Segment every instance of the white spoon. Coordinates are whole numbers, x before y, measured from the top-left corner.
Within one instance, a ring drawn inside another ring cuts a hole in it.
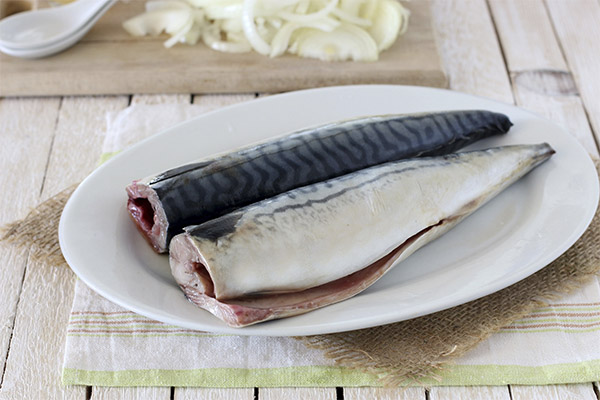
[[[64,6],[21,13],[8,17],[0,21],[0,51],[19,57],[26,57],[30,58],[46,56],[63,50],[71,46],[84,36],[100,17],[114,4],[117,0],[80,0]]]
[[[98,15],[91,20],[89,24],[85,25],[78,31],[72,35],[65,38],[48,44],[42,47],[30,48],[15,48],[0,46],[0,52],[16,57],[29,59],[46,57],[60,52],[72,46],[80,40],[102,15],[105,11],[101,11]],[[107,6],[108,8],[113,4]]]

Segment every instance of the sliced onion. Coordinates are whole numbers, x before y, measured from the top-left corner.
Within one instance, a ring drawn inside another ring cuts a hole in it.
[[[274,37],[271,43],[271,50],[270,57],[276,57],[282,55],[287,50],[291,36],[296,29],[303,28],[312,28],[327,32],[330,32],[339,26],[339,22],[330,18],[324,18],[311,23],[306,23],[288,22],[284,24]]]
[[[191,28],[185,35],[185,36],[182,41],[183,42],[192,45],[196,44],[202,35],[203,30],[201,25],[194,23]]]
[[[296,7],[294,11],[298,14],[306,14],[309,8],[310,4],[310,0],[301,0]]]
[[[175,45],[176,43],[185,41],[185,37],[192,28],[194,24],[194,20],[193,16],[190,11],[188,14],[188,19],[186,22],[178,31],[173,33],[172,37],[163,43],[163,44],[167,49]]]
[[[206,25],[205,15],[203,10],[197,9],[192,9],[193,16],[196,26],[197,24],[200,28]]]
[[[254,11],[256,4],[256,0],[245,0],[243,5],[242,20],[242,26],[247,39],[254,50],[261,54],[266,55],[270,54],[270,46],[259,34],[254,19]]]
[[[373,20],[376,12],[379,6],[379,4],[381,0],[368,0],[361,8],[359,15],[362,18]]]
[[[393,2],[395,8],[396,7],[400,13],[402,17],[402,21],[400,29],[398,33],[399,35],[403,35],[407,31],[409,23],[410,15],[411,15],[410,10],[403,6],[399,3],[395,2]]]
[[[261,54],[275,57],[288,52],[302,56],[319,58],[325,60],[376,60],[379,51],[389,48],[400,34],[406,30],[409,13],[397,0],[151,0],[146,5],[146,13],[124,22],[123,27],[133,36],[157,35],[164,31],[172,36],[164,45],[170,47],[179,42],[194,44],[201,38],[207,46],[219,51],[232,52],[245,52],[252,49]]]
[[[367,3],[371,2],[375,2],[375,0],[340,0],[340,5],[339,3],[338,9],[350,15],[358,16],[362,5],[366,1]]]
[[[287,9],[293,9],[302,0],[262,0],[257,3],[255,11],[255,16],[275,16],[279,14],[282,10]]]
[[[269,18],[267,21],[269,25],[277,30],[281,29],[281,28],[283,25],[283,21],[279,18]]]
[[[305,57],[315,58],[327,61],[341,61],[345,60],[364,61],[375,61],[378,57],[377,45],[370,35],[363,29],[347,23],[343,23],[332,32],[325,32],[314,29],[305,29],[297,35],[295,47],[298,55]]]
[[[207,18],[212,19],[233,19],[237,18],[239,19],[242,15],[243,10],[243,6],[240,2],[239,4],[219,5],[214,5],[208,6],[204,8]]]
[[[132,18],[123,23],[124,29],[130,34],[134,36],[143,36],[147,35],[156,36],[163,32],[172,34],[178,32],[188,24],[191,14],[190,10],[176,9],[171,9],[167,10],[159,10],[148,12]]]
[[[317,19],[323,18],[333,11],[337,5],[338,0],[330,0],[322,9],[316,12],[308,14],[297,14],[283,11],[280,14],[281,17],[287,20],[295,22],[311,22]]]
[[[223,19],[221,22],[220,27],[222,31],[229,33],[235,32],[236,33],[243,32],[243,28],[241,20],[241,18],[233,18],[229,19]]]
[[[332,11],[332,14],[336,16],[340,19],[358,26],[369,27],[373,24],[371,20],[362,18],[337,8]]]
[[[408,15],[403,7],[396,0],[381,0],[379,6],[375,13],[372,26],[370,27],[368,31],[377,44],[378,50],[382,51],[387,49],[395,42],[403,27],[407,27]]]
[[[205,44],[214,50],[231,53],[242,53],[251,51],[252,49],[250,45],[247,41],[241,42],[226,41],[220,40],[220,35],[218,31],[213,29],[206,29],[202,37]]]
[[[243,32],[234,32],[228,31],[230,32],[226,32],[226,39],[228,42],[241,43],[246,43],[249,48],[249,52],[252,49],[245,36]]]

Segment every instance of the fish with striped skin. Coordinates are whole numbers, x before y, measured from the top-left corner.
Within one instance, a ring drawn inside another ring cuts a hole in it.
[[[290,190],[386,162],[410,157],[447,154],[480,139],[507,132],[512,124],[506,115],[486,111],[475,110],[424,114],[375,116],[356,119],[308,129],[215,158],[203,160],[134,182],[127,187],[129,213],[139,229],[156,251],[165,252],[172,237],[181,232],[185,226],[199,224],[236,209]]]
[[[290,191],[243,208],[197,226],[187,228],[185,233],[175,236],[170,245],[170,265],[173,276],[189,300],[212,313],[232,327],[240,327],[272,319],[292,316],[347,299],[366,289],[392,268],[419,248],[442,235],[490,199],[552,155],[555,151],[546,143],[537,145],[506,146],[485,150],[391,162]]]

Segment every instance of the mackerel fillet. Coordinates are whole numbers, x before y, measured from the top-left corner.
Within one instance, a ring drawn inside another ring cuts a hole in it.
[[[498,147],[485,150],[391,162],[293,190],[240,209],[200,225],[186,228],[186,233],[175,236],[170,245],[170,263],[173,276],[189,300],[210,312],[231,326],[240,327],[271,319],[295,315],[350,298],[370,286],[391,268],[424,245],[440,236],[505,188],[551,156],[555,151],[547,144]]]
[[[127,187],[128,199],[127,207],[134,222],[156,251],[165,252],[172,237],[182,232],[184,227],[201,223],[225,214],[236,209],[296,188],[325,180],[378,164],[411,157],[447,154],[480,139],[507,132],[512,124],[506,115],[476,110],[426,114],[373,116],[312,128],[215,158],[202,160],[134,182]]]

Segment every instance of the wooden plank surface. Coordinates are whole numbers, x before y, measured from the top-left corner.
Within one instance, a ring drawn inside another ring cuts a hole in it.
[[[343,392],[344,396],[343,395],[344,400],[359,400],[368,399],[391,400],[426,400],[427,396],[425,388],[419,387],[393,388],[377,388],[361,387],[359,388],[344,388]]]
[[[471,387],[432,387],[429,394],[429,400],[512,400],[507,386],[473,386]]]
[[[560,48],[566,46],[580,47],[586,41],[568,31],[564,32],[555,26],[566,18],[577,18],[583,11],[562,10],[563,5],[549,0],[548,8],[541,0],[522,2],[489,1],[489,9],[483,0],[456,1],[434,0],[434,15],[440,34],[440,42],[454,89],[518,104],[548,117],[566,127],[591,152],[597,151],[588,119],[600,118],[595,98],[590,98],[590,88],[583,88],[594,66],[584,60],[591,56]],[[253,389],[148,388],[92,388],[63,388],[58,380],[66,322],[72,296],[72,274],[41,269],[33,263],[26,264],[26,255],[7,252],[3,247],[0,256],[4,266],[0,271],[0,316],[3,322],[0,332],[0,356],[4,362],[8,353],[9,359],[0,384],[0,398],[70,398],[84,400],[89,394],[93,398],[127,399],[131,398],[184,399],[255,399]],[[0,99],[0,165],[16,173],[1,174],[0,181],[23,195],[17,197],[0,199],[0,221],[5,222],[24,215],[28,207],[35,205],[42,189],[44,198],[83,176],[93,167],[100,143],[99,131],[105,111],[124,107],[129,99],[120,98],[65,98],[61,107],[59,99]],[[572,385],[433,388],[426,394],[424,389],[344,388],[343,398],[484,399],[599,399],[591,384]],[[207,111],[233,102],[253,99],[254,95],[192,95],[190,90],[190,94],[167,96],[132,96],[131,103],[151,104],[193,101],[206,107]],[[259,388],[256,399],[277,398],[342,398],[340,392],[333,389],[265,389]],[[83,150],[79,156],[69,155],[70,143],[83,139]],[[584,26],[594,20],[595,0],[587,0],[593,2],[591,16],[581,19]],[[28,169],[29,174],[21,175],[19,169]],[[21,290],[24,269],[27,273]],[[87,128],[91,133],[89,138],[84,134]]]
[[[598,150],[586,114],[581,97],[563,56],[562,52],[543,2],[539,1],[517,2],[508,2],[501,0],[490,0],[490,5],[509,71],[517,104],[552,120],[562,126],[580,142],[591,155],[598,156]],[[537,26],[536,30],[528,29],[532,25]]]
[[[2,389],[2,395],[10,399],[39,399],[46,398],[85,399],[86,387],[66,387],[61,384],[61,373],[67,323],[72,303],[75,276],[70,269],[62,267],[49,267],[29,260],[20,295]],[[43,160],[49,160],[41,184],[25,189],[38,194],[42,201],[73,183],[80,181],[95,167],[103,136],[105,125],[104,116],[107,111],[120,109],[128,105],[128,97],[103,98],[99,97],[83,98],[66,98],[62,100],[56,123],[52,123],[52,144]],[[17,117],[19,121],[35,120],[30,112]],[[34,137],[45,132],[41,126],[39,130],[32,133]],[[78,143],[77,147],[73,150],[73,143]]]
[[[528,386],[512,385],[511,388],[512,400],[543,400],[550,399],[573,400],[597,400],[592,383],[588,384],[578,384],[556,385],[534,386]]]
[[[92,388],[90,400],[133,400],[142,399],[165,400],[171,400],[171,387],[95,387]]]
[[[507,103],[513,103],[510,84],[493,24],[485,0],[434,0],[432,4],[433,21],[436,27],[436,33],[439,41],[440,51],[449,81],[450,89],[486,97]]]
[[[335,400],[337,396],[335,388],[260,388],[258,391],[258,398],[261,400],[276,400],[285,399],[308,400]]]
[[[56,98],[48,99],[28,99],[0,100],[0,169],[7,172],[0,174],[0,184],[6,188],[10,188],[13,195],[0,197],[0,227],[18,217],[24,217],[30,209],[38,203],[45,170],[58,114],[60,99]],[[14,321],[21,291],[27,257],[27,252],[17,250],[12,246],[2,242],[0,246],[0,316],[0,386],[4,385],[5,365],[13,333]],[[29,118],[33,114],[37,118]]]
[[[173,400],[197,400],[201,399],[212,400],[259,400],[254,398],[254,390],[250,389],[208,388],[174,388],[174,395]]]
[[[600,95],[600,75],[599,71],[600,39],[600,2],[596,0],[547,0],[546,4],[562,49],[581,96],[597,142],[600,142]]]
[[[0,54],[0,70],[11,79],[0,79],[0,96],[95,94],[168,93],[208,93],[277,92],[311,87],[366,83],[412,84],[442,87],[446,85],[432,30],[429,0],[412,1],[408,6],[412,12],[410,27],[407,33],[388,50],[382,53],[378,62],[358,62],[326,63],[318,60],[304,59],[289,55],[273,59],[253,53],[239,54],[225,54],[210,50],[202,44],[193,46],[178,45],[166,50],[161,42],[165,38],[130,38],[121,27],[121,23],[139,12],[143,2],[137,0],[129,2],[119,2],[103,17],[82,42],[60,54],[39,60],[24,60]]]

